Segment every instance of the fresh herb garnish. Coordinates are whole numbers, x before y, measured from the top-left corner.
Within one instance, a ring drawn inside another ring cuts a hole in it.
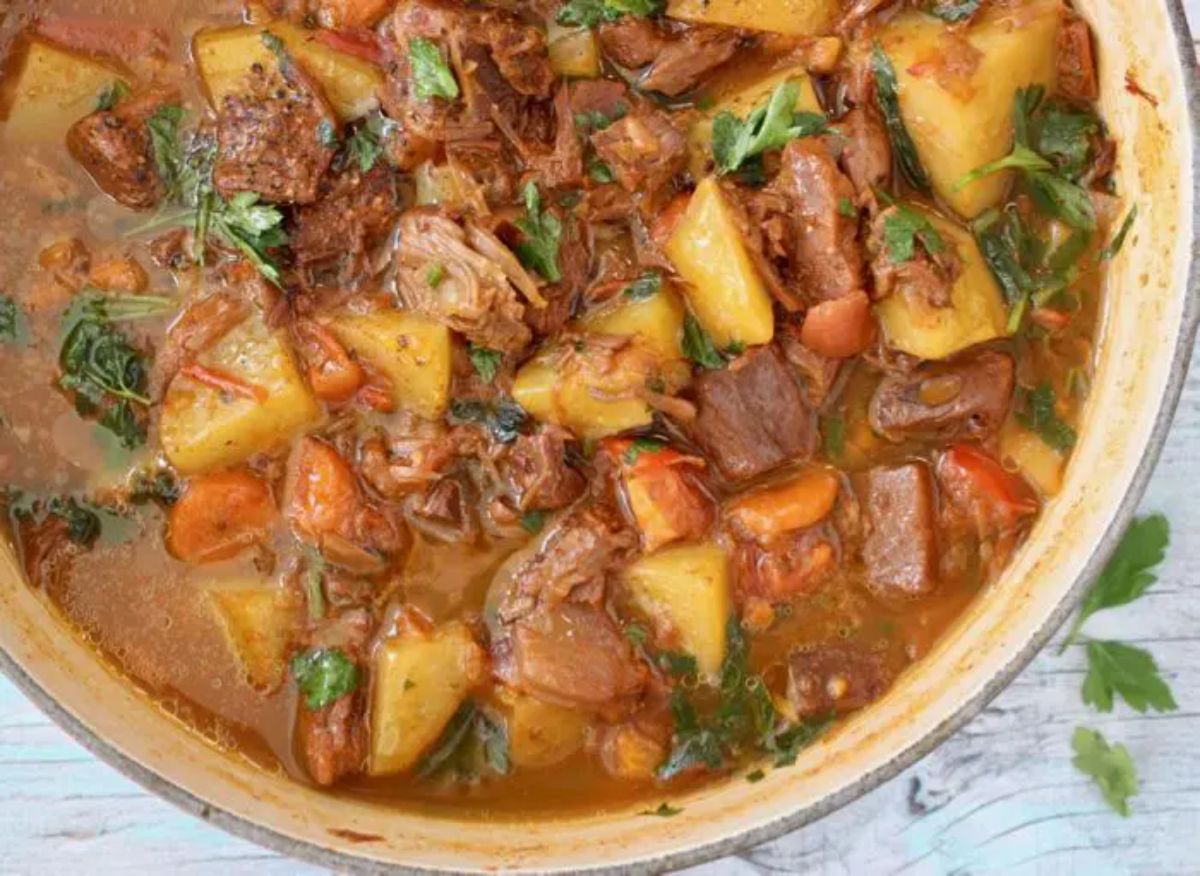
[[[1148,707],[1159,712],[1175,711],[1178,706],[1169,687],[1160,675],[1156,661],[1148,651],[1116,641],[1088,640],[1086,647],[1089,670],[1082,687],[1083,702],[1102,712],[1109,712],[1113,709],[1114,694],[1119,695],[1135,712],[1144,713]]]
[[[19,340],[22,333],[22,327],[23,319],[21,309],[15,300],[9,296],[0,294],[0,343],[13,343]]]
[[[1092,155],[1092,139],[1101,132],[1101,123],[1094,114],[1052,101],[1039,102],[1039,106],[1026,124],[1026,129],[1036,152],[1049,159],[1063,176],[1073,181],[1079,180],[1087,169]]]
[[[331,120],[327,119],[322,119],[318,124],[316,133],[318,144],[327,149],[336,149],[340,144],[340,139],[337,129]]]
[[[956,23],[964,21],[972,17],[979,10],[982,0],[928,0],[924,5],[925,11],[949,23]]]
[[[326,607],[323,587],[326,565],[324,558],[320,552],[307,544],[304,549],[306,564],[303,580],[303,586],[306,598],[308,616],[311,621],[319,620],[325,615]]]
[[[681,808],[674,807],[663,801],[657,808],[642,810],[638,814],[644,816],[671,817],[679,814],[684,810]]]
[[[110,111],[131,94],[131,90],[128,84],[123,80],[118,79],[103,87],[98,94],[95,107],[97,111]]]
[[[447,723],[435,745],[422,760],[416,772],[417,777],[421,779],[429,778],[437,773],[457,755],[471,732],[479,709],[473,700],[467,700],[462,703]]]
[[[596,158],[592,158],[588,163],[588,176],[594,182],[601,185],[614,182],[616,178],[614,173],[608,164]]]
[[[818,113],[796,111],[795,106],[799,96],[799,85],[794,82],[784,82],[777,86],[765,104],[754,109],[743,122],[729,110],[718,113],[712,123],[712,153],[717,169],[724,174],[734,172],[750,159],[770,150],[783,148],[791,139],[821,134],[828,130],[827,117]]]
[[[484,382],[489,383],[493,382],[503,362],[503,354],[498,351],[484,347],[479,347],[471,343],[468,347],[468,353],[471,364],[478,375]]]
[[[847,197],[841,197],[838,202],[838,211],[841,216],[848,218],[857,218],[858,212],[853,201]]]
[[[440,98],[453,101],[460,95],[460,89],[454,75],[437,44],[423,37],[416,37],[409,41],[409,59],[414,93],[421,99]]]
[[[523,233],[523,240],[516,246],[516,253],[525,266],[533,269],[549,282],[555,283],[562,279],[557,261],[558,251],[563,229],[558,218],[548,211],[542,212],[540,195],[536,183],[530,179],[523,191],[523,198],[526,210],[525,216],[516,220],[514,224]]]
[[[643,625],[631,622],[625,625],[623,629],[625,635],[635,646],[640,647],[645,645],[649,637],[649,632]]]
[[[823,422],[823,446],[826,456],[832,459],[836,459],[843,453],[845,445],[845,426],[844,419],[840,416],[834,415],[825,418]]]
[[[427,285],[435,289],[439,287],[446,277],[446,271],[444,266],[439,263],[434,263],[427,268],[425,278]]]
[[[286,46],[281,38],[277,35],[264,29],[260,34],[261,41],[266,48],[273,53],[281,63],[287,63],[290,59]]]
[[[944,241],[929,219],[921,213],[902,204],[896,202],[894,209],[885,214],[883,230],[884,244],[891,262],[898,263],[912,260],[916,254],[916,244],[918,240],[930,255],[935,255],[946,249]]]
[[[694,316],[687,314],[684,321],[684,333],[682,347],[684,354],[698,365],[708,370],[719,370],[726,367],[727,360],[716,347],[713,341]]]
[[[665,9],[665,0],[567,0],[557,13],[556,18],[557,23],[564,26],[593,28],[602,23],[615,21],[626,15],[637,17],[647,17],[659,14]]]
[[[1102,262],[1111,260],[1120,252],[1137,216],[1138,210],[1135,204],[1127,214],[1117,233],[1098,255],[1097,260]]]
[[[696,659],[693,655],[681,652],[669,650],[659,651],[655,656],[655,662],[662,670],[672,676],[684,678],[694,678],[698,676],[698,665]]]
[[[101,525],[99,517],[95,511],[81,503],[73,497],[55,497],[48,502],[47,510],[49,514],[66,522],[68,538],[75,544],[85,549],[91,549],[101,532]]]
[[[480,761],[494,772],[503,776],[511,770],[510,746],[506,728],[503,722],[472,700],[467,700],[456,710],[432,750],[423,758],[416,771],[417,779],[428,779],[452,767],[458,774],[475,775]]]
[[[634,301],[644,301],[659,292],[662,286],[662,275],[657,271],[652,270],[644,273],[638,278],[627,285],[623,291],[625,297]]]
[[[345,145],[345,154],[356,163],[362,173],[366,173],[372,170],[384,151],[384,142],[393,123],[379,112],[375,110],[362,123],[353,129]]]
[[[930,182],[921,162],[914,143],[902,118],[899,101],[899,89],[895,70],[890,59],[879,43],[875,43],[872,50],[871,63],[875,81],[877,99],[898,165],[905,180],[915,189],[927,195],[930,191]]]
[[[129,490],[129,501],[136,505],[154,501],[168,507],[174,504],[181,495],[181,489],[175,477],[169,469],[161,468],[155,471],[139,470],[132,475]]]
[[[295,656],[291,661],[290,668],[309,709],[315,710],[323,708],[357,689],[359,682],[359,671],[354,662],[339,648],[313,648]]]
[[[1136,768],[1127,750],[1121,743],[1111,746],[1100,732],[1084,727],[1076,727],[1071,742],[1075,755],[1072,762],[1079,771],[1092,778],[1101,791],[1106,801],[1113,810],[1125,817],[1130,816],[1129,798],[1136,795],[1139,789]]]
[[[635,465],[642,453],[657,453],[667,446],[666,442],[655,438],[640,436],[633,440],[622,456],[624,463],[629,466]]]
[[[515,441],[528,418],[526,412],[515,402],[509,399],[501,399],[493,403],[489,403],[478,400],[452,400],[449,415],[452,421],[476,423],[487,427],[497,441],[507,444]]]
[[[590,110],[575,114],[574,119],[576,129],[582,134],[587,134],[594,131],[602,131],[609,127],[616,121],[624,117],[628,112],[628,108],[623,102],[615,105],[612,114],[607,114],[597,109]]]
[[[756,769],[746,775],[746,781],[750,783],[756,783],[762,781],[765,777],[765,772],[761,769]]]
[[[270,257],[268,250],[286,245],[288,238],[282,227],[283,215],[276,206],[258,203],[260,196],[253,192],[240,192],[227,202],[217,200],[208,219],[210,230],[225,242],[239,250],[246,259],[257,268],[262,275],[276,285],[281,283],[280,270]]]
[[[1022,388],[1018,390],[1018,398],[1021,409],[1015,416],[1021,425],[1038,435],[1046,445],[1059,452],[1065,452],[1071,449],[1077,440],[1075,430],[1058,416],[1055,409],[1056,395],[1049,383],[1042,383],[1032,390]]]
[[[541,509],[533,509],[523,513],[520,518],[520,524],[523,530],[531,535],[538,535],[544,527],[548,512]]]

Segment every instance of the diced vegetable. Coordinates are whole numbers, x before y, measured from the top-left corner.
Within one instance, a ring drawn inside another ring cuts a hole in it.
[[[571,78],[594,78],[601,75],[600,54],[594,31],[588,28],[567,28],[552,22],[547,27],[548,52],[550,64],[556,75]]]
[[[763,543],[783,534],[814,525],[824,519],[833,509],[840,490],[838,478],[832,470],[821,468],[809,468],[788,481],[741,496],[730,505],[728,515]]]
[[[376,650],[373,663],[369,773],[376,776],[401,773],[414,766],[429,746],[436,742],[443,729],[468,695],[484,678],[486,670],[485,655],[463,623],[451,622],[428,634],[412,631],[384,641]]]
[[[706,677],[714,676],[720,668],[726,652],[726,626],[732,610],[727,556],[717,544],[707,543],[669,548],[641,558],[627,570],[625,580],[636,605],[675,634],[678,641],[678,650],[694,656],[700,673]]]
[[[649,554],[676,540],[702,537],[711,524],[713,517],[712,502],[687,475],[687,468],[705,465],[703,458],[683,454],[655,439],[638,438],[634,439],[610,439],[604,443],[607,450],[619,464],[628,504],[641,531],[643,548]]]
[[[799,95],[794,108],[798,111],[820,113],[821,109],[808,74],[802,69],[790,69],[774,73],[751,84],[722,95],[692,124],[688,134],[689,168],[694,178],[699,179],[711,168],[713,119],[722,111],[731,112],[740,119],[745,119],[751,111],[767,102],[775,88],[786,82],[794,82],[799,88]]]
[[[810,36],[828,31],[841,10],[838,0],[670,0],[666,9],[669,17],[697,23],[723,25],[754,30],[762,30],[794,36]]]
[[[941,467],[963,474],[973,483],[979,495],[989,502],[996,513],[1008,523],[1015,522],[1018,518],[1036,513],[1039,508],[1038,500],[1024,480],[1017,474],[1007,470],[991,456],[977,447],[967,444],[956,444],[947,451],[941,462]]]
[[[267,584],[256,582],[211,585],[205,592],[206,599],[223,629],[231,651],[244,669],[251,684],[258,688],[269,689],[276,687],[283,680],[288,651],[300,628],[301,618],[300,605],[293,595]]]
[[[722,350],[733,344],[753,345],[768,343],[774,335],[774,320],[771,298],[751,257],[731,205],[714,177],[707,177],[698,185],[683,216],[665,246],[665,251],[679,273],[690,285],[687,292],[692,308],[703,327]]]
[[[264,537],[277,512],[268,482],[243,468],[204,475],[191,479],[184,493],[171,507],[168,514],[167,549],[177,558],[190,563],[206,563],[230,558]]]
[[[1000,291],[973,238],[967,231],[937,215],[909,205],[909,209],[926,216],[946,245],[954,248],[961,263],[961,272],[953,287],[950,307],[934,307],[918,292],[907,294],[902,280],[895,291],[878,305],[877,314],[889,344],[900,351],[925,359],[942,359],[970,346],[1005,335],[1007,317]]]
[[[322,412],[300,376],[284,335],[268,330],[260,314],[254,313],[198,357],[197,364],[207,372],[182,371],[171,380],[164,399],[160,425],[161,442],[168,460],[183,475],[236,465],[254,455],[284,448],[293,436],[319,421]],[[246,394],[229,392],[217,385],[220,380],[247,388]],[[201,372],[216,376],[211,382],[196,379]]]
[[[193,57],[212,105],[219,108],[227,95],[238,93],[252,65],[260,64],[269,69],[279,61],[263,41],[264,29],[279,38],[288,52],[321,86],[332,107],[343,121],[351,121],[367,114],[378,107],[377,91],[384,81],[382,71],[367,60],[331,47],[317,38],[316,33],[284,22],[275,22],[265,26],[250,26],[204,30],[197,34],[193,43]]]
[[[389,382],[394,405],[431,419],[441,417],[448,404],[451,373],[452,343],[449,328],[429,319],[400,311],[378,311],[365,315],[345,315],[336,317],[329,326],[334,335],[352,352],[383,375]]]
[[[1000,432],[999,456],[1012,461],[1043,496],[1050,497],[1056,495],[1061,489],[1065,459],[1063,454],[1051,447],[1037,434],[1011,421]]]
[[[944,21],[917,11],[902,12],[878,33],[878,40],[895,68],[899,89],[901,115],[936,193],[965,218],[974,218],[1003,197],[1011,176],[997,173],[954,192],[954,184],[967,173],[1007,154],[1013,143],[1013,100],[1017,89],[1037,84],[1053,85],[1056,67],[1055,44],[1061,12],[1059,0],[1035,0],[1015,7],[989,5],[972,24],[953,39],[947,38]],[[972,62],[956,71],[953,52]]]
[[[72,52],[40,39],[34,38],[17,45],[15,66],[0,90],[4,140],[16,142],[59,142],[72,124],[95,110],[101,92],[119,82],[128,81],[129,76],[119,65]]]
[[[510,758],[515,767],[541,768],[551,766],[564,760],[582,748],[585,741],[588,722],[585,713],[549,703],[505,688],[499,694],[501,701],[507,705],[507,725]]]
[[[647,298],[636,300],[623,296],[576,322],[573,327],[584,334],[627,335],[635,341],[612,355],[616,366],[606,371],[581,366],[565,370],[558,363],[588,361],[589,352],[576,354],[557,346],[546,349],[518,370],[513,387],[513,399],[536,419],[565,426],[584,438],[597,438],[650,423],[654,411],[643,399],[644,390],[661,380],[660,392],[676,391],[688,376],[681,349],[683,307],[673,291],[665,287]]]

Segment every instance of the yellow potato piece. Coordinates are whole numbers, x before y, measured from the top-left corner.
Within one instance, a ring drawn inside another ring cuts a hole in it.
[[[131,79],[118,65],[68,51],[48,42],[35,38],[16,48],[19,54],[15,71],[3,86],[3,126],[0,130],[0,138],[14,142],[58,142],[76,121],[94,111],[99,93],[119,80],[127,82]]]
[[[268,330],[260,314],[254,313],[197,358],[200,364],[266,392],[264,401],[228,395],[179,373],[170,382],[164,400],[160,424],[161,444],[168,460],[184,475],[236,465],[253,455],[285,449],[292,437],[321,420],[321,410],[299,373],[284,333]]]
[[[547,35],[549,62],[556,75],[569,78],[595,78],[601,75],[601,64],[598,44],[593,30],[586,28],[566,28],[551,22],[547,27]]]
[[[802,69],[789,69],[780,71],[723,95],[692,124],[688,134],[689,168],[694,178],[699,179],[712,169],[712,154],[711,139],[713,119],[721,112],[728,111],[743,120],[757,107],[765,105],[776,88],[786,82],[793,82],[800,88],[794,110],[820,113],[821,109],[810,79],[806,71]]]
[[[464,624],[456,621],[446,624],[430,634],[412,633],[386,640],[377,647],[373,660],[369,773],[376,776],[400,773],[412,768],[431,745],[435,743],[448,722],[471,691],[483,681],[486,673],[485,655]]]
[[[251,684],[261,689],[272,689],[282,681],[290,646],[300,627],[299,605],[294,598],[276,588],[256,582],[213,585],[205,591],[207,601],[222,627],[232,653],[244,669]]]
[[[895,349],[925,359],[944,359],[965,348],[1006,334],[1007,315],[1000,291],[973,238],[967,231],[939,216],[909,205],[929,219],[947,245],[954,247],[961,262],[961,273],[952,289],[950,307],[932,307],[918,294],[906,295],[902,284],[876,307],[876,312],[888,342]]]
[[[784,34],[794,36],[811,36],[828,31],[840,12],[839,0],[670,0],[666,11],[669,17],[691,22],[722,25]]]
[[[698,185],[683,216],[665,246],[665,251],[680,275],[689,285],[687,296],[697,319],[720,349],[735,343],[753,345],[769,343],[775,330],[771,298],[748,251],[730,205],[715,178],[707,177]]]
[[[1005,172],[984,178],[956,192],[952,187],[962,176],[980,166],[1009,154],[1013,140],[1013,107],[1016,90],[1032,85],[1053,86],[1056,73],[1056,42],[1061,12],[1060,0],[1037,0],[1007,8],[989,7],[964,33],[967,46],[960,45],[941,20],[914,10],[897,16],[877,36],[896,70],[902,117],[936,193],[965,218],[974,218],[1003,198],[1011,178]],[[939,58],[952,50],[978,61],[970,75],[956,79],[946,74],[940,82],[935,66]]]
[[[1046,444],[1040,437],[1010,420],[1002,429],[999,438],[999,457],[1014,463],[1029,482],[1033,484],[1044,497],[1052,497],[1060,491],[1065,463],[1064,456]]]
[[[719,670],[726,653],[726,627],[731,611],[730,583],[727,558],[720,546],[710,543],[668,548],[640,559],[626,571],[625,580],[636,605],[649,615],[667,622],[677,635],[680,649],[695,657],[700,674],[713,677]]]
[[[687,378],[681,347],[684,306],[669,288],[664,288],[639,302],[620,295],[610,304],[578,320],[572,328],[585,333],[632,336],[636,341],[619,353],[618,367],[600,376],[581,369],[564,371],[556,363],[565,361],[566,351],[550,347],[520,368],[514,381],[513,399],[535,418],[567,427],[583,438],[597,438],[651,423],[654,411],[640,398],[597,397],[625,395],[643,388],[649,378],[661,378],[667,391],[677,390]]]
[[[505,688],[498,696],[506,706],[509,752],[513,765],[518,768],[541,768],[560,763],[581,749],[585,743],[588,723],[585,715],[579,711],[548,703]]]
[[[265,30],[281,39],[288,52],[321,87],[325,96],[342,121],[351,121],[367,114],[379,106],[377,91],[384,81],[383,73],[377,66],[359,57],[331,48],[318,40],[315,32],[283,22],[275,22],[265,26],[248,26],[203,30],[193,40],[193,57],[211,104],[219,110],[226,96],[241,92],[245,77],[255,63],[269,68],[277,63],[277,59],[262,39]]]
[[[441,324],[419,316],[399,311],[378,311],[365,315],[347,315],[336,317],[329,326],[337,338],[361,359],[383,374],[390,384],[394,403],[400,409],[409,410],[429,419],[436,419],[444,413],[448,403],[451,376],[452,344],[450,330]]]

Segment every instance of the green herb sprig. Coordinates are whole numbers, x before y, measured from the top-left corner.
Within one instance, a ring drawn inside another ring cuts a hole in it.
[[[358,688],[360,680],[357,665],[339,648],[313,648],[299,654],[292,659],[290,666],[293,675],[309,709],[317,710],[325,707]]]
[[[818,135],[829,131],[826,116],[818,113],[796,111],[795,106],[799,96],[799,85],[794,82],[784,82],[775,88],[765,104],[752,110],[744,121],[729,111],[723,111],[717,114],[712,123],[712,153],[716,167],[722,173],[731,173],[741,168],[749,160],[770,150],[783,148],[791,139]]]
[[[562,278],[557,259],[562,235],[561,221],[551,212],[542,210],[540,196],[536,183],[530,179],[523,191],[523,198],[526,210],[525,216],[516,220],[514,224],[523,233],[523,240],[516,246],[516,252],[522,264],[534,270],[550,283],[559,282]]]

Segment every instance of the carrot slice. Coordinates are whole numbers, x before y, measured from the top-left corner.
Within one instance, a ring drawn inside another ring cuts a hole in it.
[[[261,404],[267,400],[268,394],[266,390],[259,386],[251,384],[233,375],[195,363],[190,363],[179,369],[181,374],[211,388],[226,394],[255,401]]]
[[[266,536],[266,532],[277,513],[269,484],[263,479],[243,469],[201,475],[191,479],[185,491],[169,511],[166,545],[172,555],[186,562],[199,564],[228,559]]]
[[[297,331],[303,339],[309,342],[315,354],[312,358],[307,373],[309,381],[315,395],[324,401],[343,402],[353,397],[366,380],[364,370],[350,355],[345,348],[326,327],[312,320],[302,320],[296,324]]]
[[[943,456],[941,465],[962,473],[991,504],[1002,518],[1011,523],[1022,517],[1036,513],[1040,507],[1038,499],[1029,485],[1018,475],[1005,469],[993,458],[977,447],[966,444],[954,444]]]
[[[304,438],[294,453],[290,464],[288,497],[286,505],[286,513],[294,529],[305,540],[319,544],[324,536],[341,531],[349,525],[359,505],[360,495],[354,474],[348,463],[329,445],[314,438]]]
[[[741,497],[730,506],[728,515],[759,540],[765,542],[785,533],[809,527],[823,520],[833,510],[840,488],[839,479],[831,469],[811,468],[787,482],[760,490]]]

